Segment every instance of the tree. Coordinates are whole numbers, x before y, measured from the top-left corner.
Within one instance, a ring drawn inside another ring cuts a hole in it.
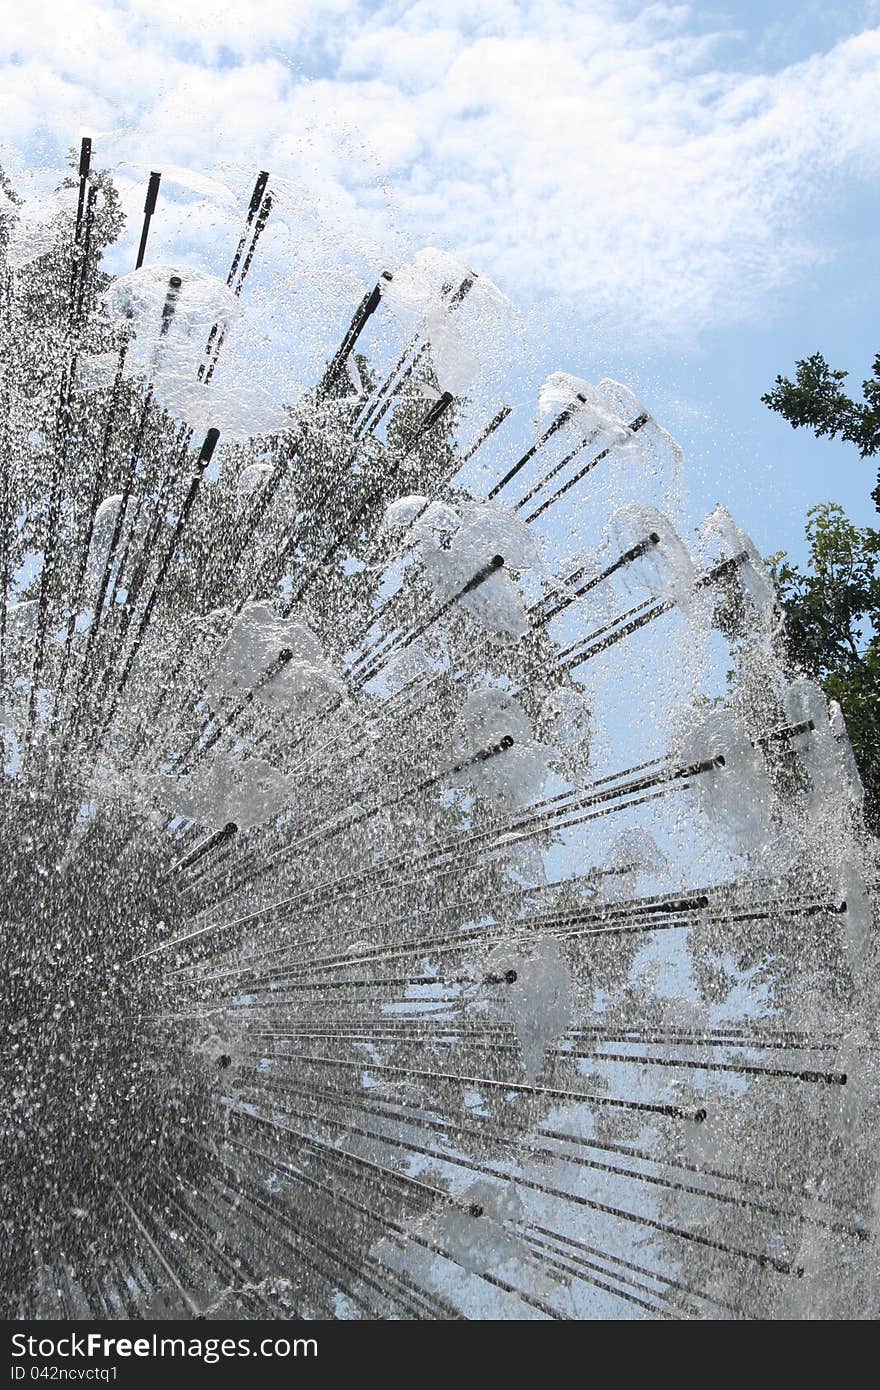
[[[878,613],[880,609],[880,531],[854,526],[839,505],[829,502],[812,508],[807,515],[806,535],[811,551],[806,572],[779,555],[773,561],[780,601],[786,614],[786,643],[791,663],[821,682],[828,697],[840,703],[866,792],[866,823],[876,832],[880,824],[880,650],[878,643]],[[761,401],[796,428],[809,427],[817,437],[838,437],[855,445],[863,459],[880,453],[880,353],[875,356],[872,376],[862,383],[863,401],[854,401],[843,388],[848,372],[831,368],[821,352],[796,362],[795,381],[780,375]],[[880,511],[880,476],[871,496]]]
[[[811,550],[806,571],[790,563],[784,555],[774,557],[773,564],[780,602],[786,613],[786,646],[790,661],[821,682],[827,696],[840,704],[866,793],[865,809],[867,825],[876,833],[880,828],[880,600],[880,531],[854,526],[839,505],[828,502],[812,508],[807,514],[806,535]]]
[[[783,376],[777,376],[774,388],[762,397],[763,403],[789,421],[793,428],[808,427],[819,437],[840,438],[856,445],[862,458],[874,456],[880,451],[880,352],[874,357],[873,376],[863,382],[863,401],[857,402],[847,395],[842,386],[848,375],[846,371],[831,368],[821,353],[796,362],[795,382]],[[873,499],[880,512],[880,474],[872,494]]]

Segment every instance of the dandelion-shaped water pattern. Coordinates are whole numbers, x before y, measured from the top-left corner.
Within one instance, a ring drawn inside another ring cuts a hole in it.
[[[149,247],[181,184],[146,178],[143,225],[124,227],[111,173],[95,169],[86,140],[71,174],[28,201],[4,184],[0,380],[0,694],[6,1097],[3,1113],[3,1307],[6,1317],[607,1318],[870,1316],[877,1312],[878,1167],[876,859],[861,824],[859,782],[839,710],[781,662],[774,590],[753,543],[719,507],[691,549],[679,534],[680,449],[627,386],[554,372],[530,409],[504,397],[517,313],[490,281],[440,251],[361,266],[348,327],[328,290],[323,353],[312,353],[310,383],[293,368],[318,331],[282,308],[301,267],[269,279],[293,221],[286,187],[259,172],[219,274]]]

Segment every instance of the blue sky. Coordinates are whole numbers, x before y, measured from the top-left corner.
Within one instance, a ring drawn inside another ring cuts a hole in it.
[[[593,378],[608,374],[627,380],[687,448],[691,520],[723,500],[766,553],[782,547],[801,555],[804,512],[817,501],[838,499],[861,524],[873,524],[873,470],[850,449],[793,432],[759,403],[777,371],[790,372],[796,358],[820,350],[861,382],[876,350],[880,283],[875,271],[880,161],[880,3],[793,3],[641,4],[634,0],[490,0],[477,6],[452,0],[381,4],[341,0],[268,0],[202,9],[167,0],[80,0],[76,6],[37,0],[7,16],[2,49],[5,160],[57,161],[84,123],[94,129],[97,162],[268,168],[322,194],[345,231],[393,254],[426,243],[453,249],[497,282],[528,314],[529,368],[512,366],[512,389],[527,393],[535,377],[559,367]],[[141,174],[121,174],[123,191],[136,221]]]

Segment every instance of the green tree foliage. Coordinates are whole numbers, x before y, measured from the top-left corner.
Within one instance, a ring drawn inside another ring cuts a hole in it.
[[[784,555],[774,557],[774,570],[781,603],[786,613],[786,645],[791,663],[820,681],[828,697],[840,703],[866,792],[866,822],[876,834],[880,829],[880,606],[880,531],[855,526],[836,503],[824,503],[809,510],[805,532],[811,550],[805,571],[790,563]]]
[[[872,376],[863,382],[863,401],[856,401],[847,395],[842,384],[848,376],[847,371],[832,369],[821,353],[796,362],[795,381],[778,375],[773,389],[762,397],[762,401],[791,424],[793,428],[808,427],[818,436],[838,437],[856,445],[862,458],[876,455],[880,449],[880,352],[875,356]],[[876,505],[880,511],[880,475],[872,495]]]
[[[867,824],[876,832],[880,829],[880,643],[877,636],[880,607],[880,531],[854,526],[839,505],[828,502],[808,512],[806,534],[811,550],[805,572],[780,555],[774,561],[781,603],[786,613],[787,645],[791,662],[822,682],[827,695],[841,705],[865,787]],[[863,459],[880,453],[880,354],[875,355],[872,376],[862,383],[863,400],[853,400],[843,388],[848,372],[831,368],[821,352],[797,362],[794,381],[780,375],[762,401],[796,428],[807,427],[818,437],[838,437],[855,445]],[[880,511],[880,476],[871,496]]]

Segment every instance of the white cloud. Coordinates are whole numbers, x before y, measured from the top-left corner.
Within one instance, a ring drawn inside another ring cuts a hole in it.
[[[80,120],[97,126],[96,156],[210,168],[223,161],[270,168],[326,187],[330,207],[362,210],[370,235],[399,247],[401,227],[414,239],[453,246],[520,300],[551,294],[640,333],[673,335],[767,310],[768,299],[825,255],[823,231],[840,190],[880,167],[880,29],[866,30],[803,62],[766,74],[737,70],[731,34],[699,32],[689,7],[655,4],[639,12],[607,0],[490,0],[477,6],[448,0],[378,6],[343,0],[286,0],[184,7],[175,0],[81,0],[75,8],[36,0],[6,18],[5,139],[21,148],[63,148],[75,141]]]

